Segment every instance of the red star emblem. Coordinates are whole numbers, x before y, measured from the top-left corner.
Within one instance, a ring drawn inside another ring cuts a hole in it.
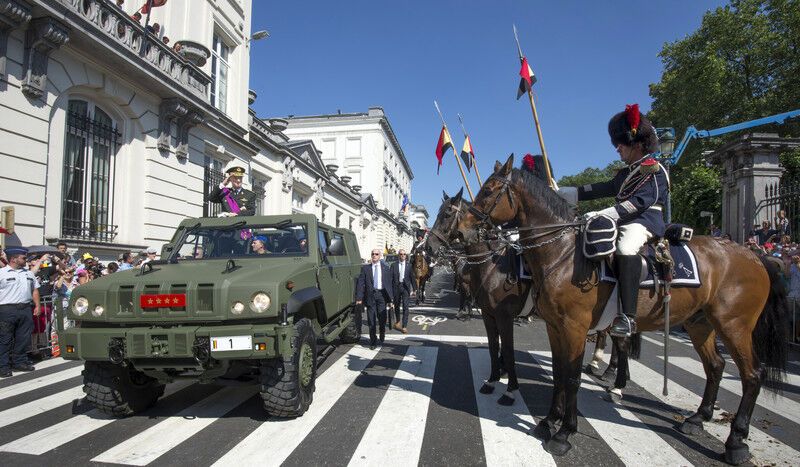
[[[156,301],[157,304],[161,304],[161,299],[159,298],[157,298]]]
[[[152,305],[154,303],[153,300],[154,299],[148,299],[148,304]]]
[[[179,303],[179,300],[177,298],[173,298],[173,303],[175,304]]]

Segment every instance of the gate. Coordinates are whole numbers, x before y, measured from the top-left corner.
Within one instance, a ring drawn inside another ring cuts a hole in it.
[[[787,233],[791,236],[793,241],[797,242],[800,238],[797,233],[800,233],[800,183],[782,185],[775,183],[765,186],[764,197],[757,205],[750,225],[746,226],[748,232],[751,226],[758,224],[760,227],[761,221],[769,220],[773,228],[779,228],[776,224],[776,220],[780,211],[785,211],[785,216],[788,220],[788,229]]]

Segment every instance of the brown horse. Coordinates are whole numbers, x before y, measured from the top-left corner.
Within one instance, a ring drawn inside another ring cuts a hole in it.
[[[508,383],[506,392],[498,399],[498,403],[504,405],[512,405],[519,386],[515,367],[514,344],[514,318],[520,314],[523,309],[530,290],[530,282],[518,280],[517,263],[511,255],[494,255],[483,243],[468,246],[462,259],[470,258],[475,264],[464,264],[463,268],[457,268],[456,274],[461,270],[463,277],[462,282],[467,287],[481,309],[481,316],[486,330],[491,363],[491,371],[489,377],[480,389],[481,393],[488,394],[492,393],[503,372],[508,372]],[[451,198],[445,194],[435,222],[426,240],[426,247],[434,257],[452,256],[454,252],[452,242],[458,233],[456,227],[459,221],[466,213],[471,204],[462,198],[463,189]]]
[[[417,248],[414,252],[412,257],[413,277],[416,284],[416,304],[419,305],[421,301],[425,301],[425,286],[430,276],[430,272],[428,262],[425,251],[421,248]]]
[[[554,389],[550,412],[537,426],[534,433],[545,440],[545,449],[556,455],[563,455],[570,449],[569,436],[577,430],[577,394],[587,331],[597,323],[612,289],[610,285],[602,283],[595,286],[585,278],[586,262],[577,246],[573,208],[543,181],[513,167],[513,154],[505,164],[496,163],[494,172],[482,186],[469,212],[459,223],[459,232],[467,243],[480,243],[486,228],[513,222],[520,227],[522,245],[526,261],[538,289],[537,302],[540,315],[546,322],[553,358]],[[761,261],[754,253],[729,241],[710,237],[696,237],[690,245],[698,260],[702,285],[698,288],[672,288],[670,325],[683,324],[704,366],[707,382],[699,410],[678,427],[685,434],[702,433],[702,423],[711,419],[725,362],[716,348],[716,336],[720,337],[739,370],[743,394],[725,446],[725,462],[739,464],[749,459],[749,449],[746,443],[751,415],[763,382],[775,389],[784,375],[787,353],[784,317],[786,305],[785,291],[774,268]],[[657,294],[652,290],[640,290],[636,322],[640,332],[664,329],[662,288]],[[560,420],[562,427],[554,434],[555,423]],[[627,356],[619,354],[621,365]]]

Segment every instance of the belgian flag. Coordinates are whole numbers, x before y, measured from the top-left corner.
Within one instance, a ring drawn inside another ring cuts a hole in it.
[[[466,135],[463,147],[460,155],[465,164],[468,171],[470,171],[472,164],[472,158],[474,158],[474,153],[469,136]]]
[[[521,78],[518,89],[517,98],[518,99],[532,89],[532,85],[536,83],[537,79],[528,63],[527,58],[523,56],[521,67],[519,74]]]
[[[443,125],[439,138],[436,149],[436,155],[438,163],[437,168],[437,176],[442,163],[444,155],[448,149],[453,149],[454,148],[451,137],[447,128]]]

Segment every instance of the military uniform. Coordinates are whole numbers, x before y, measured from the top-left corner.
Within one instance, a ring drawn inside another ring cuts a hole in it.
[[[34,306],[34,291],[40,286],[34,274],[23,267],[15,269],[8,265],[0,269],[0,377],[6,377],[11,376],[11,368],[22,371],[29,371],[34,370],[28,360],[27,353],[31,346],[31,337],[34,325],[32,313]],[[27,249],[14,247],[5,250],[10,260],[13,255],[26,254]]]
[[[256,194],[252,191],[242,188],[237,189],[230,188],[221,184],[213,189],[208,198],[212,202],[220,203],[223,212],[234,213],[238,207],[239,212],[237,214],[241,216],[250,216],[255,215],[256,199]],[[239,177],[243,177],[246,171],[241,167],[233,167],[226,172],[230,176]],[[231,202],[235,203],[236,207],[232,206]],[[230,196],[230,201],[227,197]]]

